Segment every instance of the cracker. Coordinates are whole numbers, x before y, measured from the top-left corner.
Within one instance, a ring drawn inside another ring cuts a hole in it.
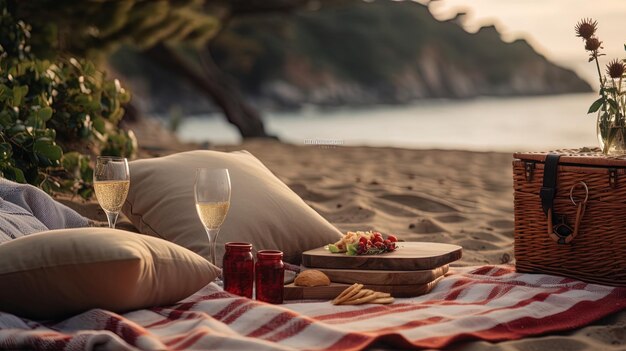
[[[358,305],[366,303],[379,299],[379,297],[377,293],[376,293],[356,299],[354,299],[342,302],[341,304],[346,305]]]
[[[394,302],[394,298],[392,297],[382,297],[384,298],[379,298],[369,302],[369,303],[376,304],[389,304]]]
[[[354,284],[348,287],[341,292],[335,299],[336,300],[337,300],[345,296],[345,295],[349,293],[359,285],[358,283],[354,283]]]
[[[355,288],[358,284],[356,283],[352,285],[343,290],[332,302],[334,303],[338,300],[344,296],[350,291]]]
[[[334,304],[341,304],[339,303],[346,300],[346,299],[351,297],[355,295],[362,289],[363,285],[361,284],[356,283],[347,288],[335,298],[332,302]]]
[[[351,299],[360,292],[363,287],[363,284],[359,284],[351,291],[347,293],[341,298],[337,300],[336,304],[342,304],[342,303]]]
[[[380,292],[376,292],[380,298],[386,298],[391,297],[391,294],[389,293]]]
[[[363,297],[368,296],[374,293],[374,291],[369,289],[361,289],[360,291],[349,299],[347,300],[355,300]]]

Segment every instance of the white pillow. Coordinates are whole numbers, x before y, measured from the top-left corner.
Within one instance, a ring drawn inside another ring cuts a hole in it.
[[[142,233],[157,236],[176,243],[208,258],[209,253],[208,238],[195,210],[194,193],[195,172],[197,168],[227,168],[230,174],[232,190],[230,210],[218,237],[217,262],[220,266],[224,242],[239,241],[252,243],[255,250],[268,249],[277,249],[284,252],[284,261],[300,263],[302,252],[336,241],[341,235],[339,231],[310,207],[250,153],[243,151],[228,153],[213,151],[191,151],[158,158],[138,160],[130,163],[131,187],[122,211]]]
[[[116,312],[173,304],[191,295],[215,279],[218,269],[200,256],[179,246],[157,238],[109,228],[82,228],[48,231],[30,235],[0,244],[0,310],[33,319],[52,319],[73,315],[94,308],[101,308]]]

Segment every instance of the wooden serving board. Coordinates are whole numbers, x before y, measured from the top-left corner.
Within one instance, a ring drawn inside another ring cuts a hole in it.
[[[329,286],[310,287],[296,286],[292,283],[284,286],[284,300],[302,300],[317,299],[328,300],[333,299],[352,284],[331,283]],[[390,293],[393,297],[413,297],[423,295],[429,293],[443,277],[442,276],[432,281],[424,284],[402,285],[375,285],[365,284],[364,288],[382,292]]]
[[[462,247],[455,245],[439,243],[421,242],[397,242],[398,247],[395,251],[378,255],[371,255],[351,256],[343,253],[335,254],[331,253],[323,247],[303,252],[302,257],[302,264],[307,267],[314,268],[377,270],[404,271],[431,270],[448,264],[461,258],[462,254]]]
[[[426,284],[444,275],[448,270],[448,265],[429,270],[405,271],[369,270],[354,270],[342,269],[314,268],[302,267],[302,270],[313,269],[318,270],[327,275],[332,282],[350,284],[356,283],[378,285],[407,285]]]

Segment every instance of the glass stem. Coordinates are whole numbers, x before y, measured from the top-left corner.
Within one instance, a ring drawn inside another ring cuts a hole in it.
[[[207,229],[207,233],[209,238],[210,249],[209,254],[209,258],[211,263],[217,266],[216,255],[216,245],[217,239],[219,232],[219,228],[217,229]]]
[[[105,210],[109,226],[109,228],[115,228],[116,223],[119,213],[117,212],[110,212]]]

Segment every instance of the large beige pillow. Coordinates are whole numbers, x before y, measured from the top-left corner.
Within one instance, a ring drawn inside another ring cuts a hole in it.
[[[179,246],[157,238],[108,228],[80,228],[49,231],[22,237],[0,245],[0,311],[12,313],[21,317],[36,319],[55,319],[75,314],[94,308],[101,308],[117,312],[172,304],[191,295],[213,280],[217,274],[217,268],[198,255]]]
[[[310,207],[296,194],[266,168],[257,158],[245,151],[228,153],[213,151],[191,151],[158,158],[139,160],[130,162],[131,186],[123,211],[141,233],[157,236],[174,242],[206,257],[209,251],[208,238],[195,210],[194,191],[195,172],[197,168],[227,168],[230,174],[232,190],[230,211],[218,237],[217,262],[220,266],[224,242],[239,241],[252,243],[255,250],[266,249],[277,249],[284,252],[284,260],[290,262],[300,262],[302,251],[322,246],[339,239],[340,232]]]

